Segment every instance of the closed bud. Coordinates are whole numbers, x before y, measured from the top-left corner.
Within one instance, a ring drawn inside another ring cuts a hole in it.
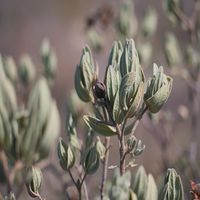
[[[141,140],[138,140],[134,149],[134,152],[133,152],[135,156],[137,156],[141,155],[145,148],[145,146],[142,142]]]
[[[62,168],[62,169],[67,171],[72,168],[75,162],[75,157],[74,153],[72,149],[69,145],[65,144],[65,143],[60,137],[59,142],[57,148],[57,154],[59,159],[60,165]]]
[[[164,8],[166,12],[167,16],[172,23],[177,24],[178,21],[179,23],[179,19],[176,13],[176,10],[180,10],[181,8],[181,0],[164,0],[163,5],[164,3]]]
[[[50,45],[50,43],[48,39],[44,39],[42,43],[41,50],[41,54],[42,60],[44,67],[44,75],[49,79],[53,79],[55,77],[57,66],[57,59],[56,55],[54,51]]]
[[[116,21],[116,26],[118,33],[124,37],[134,37],[136,35],[138,28],[138,24],[137,19],[135,15],[134,8],[134,6],[131,0],[125,0],[123,4],[121,6],[119,13],[119,15]]]
[[[103,159],[105,155],[106,151],[106,149],[104,145],[102,143],[99,137],[97,137],[97,140],[95,145],[96,147],[96,149],[99,154],[101,159]]]
[[[77,66],[75,74],[75,88],[78,95],[81,100],[85,102],[93,101],[92,84],[94,80],[95,76],[94,69],[94,65],[92,55],[90,50],[89,47],[85,47],[83,50],[80,62],[81,63]]]
[[[154,63],[153,76],[149,81],[148,81],[145,95],[144,96],[144,100],[150,112],[154,113],[158,112],[165,103],[167,100],[171,92],[172,87],[172,83],[173,81],[171,77],[165,75],[162,67],[158,68],[159,67],[155,64]]]
[[[29,195],[34,198],[38,196],[37,194],[39,193],[39,188],[40,190],[43,180],[43,178],[42,173],[40,169],[32,166],[33,167],[28,168],[27,175],[26,184]]]
[[[145,12],[144,18],[142,26],[142,29],[144,36],[149,37],[147,36],[151,36],[155,33],[157,26],[157,24],[158,20],[156,11],[151,7],[148,7]]]
[[[10,56],[6,56],[5,58],[4,56],[3,63],[5,72],[7,76],[13,83],[16,82],[17,78],[17,72],[16,65],[14,59]]]
[[[165,53],[168,64],[168,65],[173,67],[174,66],[180,65],[182,59],[181,52],[178,42],[174,34],[170,33],[168,33],[165,38]]]
[[[34,80],[35,76],[35,67],[30,57],[31,56],[25,55],[23,55],[20,60],[19,69],[19,75],[21,80],[25,85],[28,84]]]
[[[135,147],[137,140],[135,136],[130,136],[132,137],[128,138],[127,143],[127,145],[129,152],[132,152]]]
[[[92,147],[86,150],[85,154],[84,155],[83,162],[83,166],[86,174],[91,174],[95,173],[98,169],[100,162],[100,156],[95,146]]]

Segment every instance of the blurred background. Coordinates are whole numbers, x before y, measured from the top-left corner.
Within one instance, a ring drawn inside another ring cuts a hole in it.
[[[67,112],[67,100],[74,85],[74,74],[76,66],[79,62],[82,50],[85,45],[90,42],[87,31],[89,18],[103,8],[107,8],[111,9],[111,18],[116,15],[122,2],[121,0],[100,1],[96,0],[72,0],[45,0],[41,1],[37,0],[32,1],[28,0],[0,0],[0,53],[3,55],[12,55],[16,61],[19,61],[20,56],[25,53],[30,54],[38,70],[41,66],[40,57],[40,46],[43,39],[48,38],[55,50],[58,60],[58,68],[55,83],[52,89],[53,97],[56,99],[62,122],[61,134],[64,138],[66,133],[65,124]],[[158,180],[163,171],[167,167],[177,167],[180,173],[184,175],[180,166],[184,159],[190,142],[192,129],[189,115],[190,101],[187,89],[187,84],[180,77],[174,77],[173,89],[170,97],[163,110],[169,114],[166,116],[161,112],[161,125],[158,125],[155,130],[147,115],[145,115],[136,132],[136,136],[143,141],[146,146],[146,150],[136,161],[137,165],[143,164],[147,171],[153,174]],[[163,9],[162,1],[152,0],[134,0],[135,15],[139,25],[141,25],[146,8],[150,5],[155,9],[158,17],[156,33],[152,40],[151,38],[153,55],[150,61],[144,64],[145,72],[147,78],[152,72],[152,67],[154,62],[159,65],[163,65],[166,73],[170,73],[163,49],[164,47],[165,33],[172,31],[179,39],[181,50],[190,41],[190,37],[179,27],[173,25],[168,19]],[[103,75],[106,67],[110,49],[114,40],[118,39],[114,33],[111,25],[105,26],[97,24],[97,28],[104,41],[100,51],[92,50],[95,61],[98,63],[100,70],[100,76],[103,80]],[[59,199],[65,199],[62,186],[58,178],[47,169],[44,173],[44,177],[45,183],[42,191],[48,200]],[[167,137],[170,141],[166,149],[162,150],[162,145],[157,141],[155,132],[161,134],[168,134]],[[184,0],[184,6],[185,12],[190,16],[192,12],[194,4],[190,1]],[[110,161],[112,165],[117,159],[118,150],[112,145],[111,152],[115,154]],[[93,183],[98,177],[95,176],[88,179],[89,188],[98,186]],[[25,191],[19,199],[29,199]],[[135,47],[139,47],[140,43],[138,41]],[[187,181],[185,187],[188,187],[189,183]],[[57,162],[56,155],[53,161]],[[181,162],[176,163],[181,157]],[[115,138],[111,143],[115,144]],[[167,117],[167,124],[164,123]],[[200,138],[195,138],[197,142]],[[178,115],[178,120],[175,119]],[[162,159],[165,155],[165,160]],[[200,177],[196,176],[197,180]]]

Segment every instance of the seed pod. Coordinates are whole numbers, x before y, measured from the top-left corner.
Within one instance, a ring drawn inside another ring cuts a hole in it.
[[[57,148],[57,152],[60,164],[60,165],[62,168],[62,169],[67,171],[72,168],[75,162],[75,157],[74,153],[72,149],[69,145],[65,144],[65,143],[60,137],[59,142]]]
[[[35,76],[35,67],[30,57],[31,56],[25,55],[23,55],[20,60],[19,69],[19,76],[23,84],[25,85],[30,83],[34,80]]]
[[[86,174],[91,174],[95,173],[98,169],[100,162],[100,157],[95,146],[92,147],[86,150],[83,161],[83,166]]]
[[[33,167],[28,168],[27,175],[26,185],[30,196],[34,198],[38,196],[37,195],[39,192],[39,188],[40,190],[43,180],[43,178],[42,173],[40,169],[32,166]]]
[[[150,112],[154,113],[158,112],[165,103],[167,100],[171,92],[172,87],[172,83],[173,81],[171,77],[165,75],[162,67],[158,68],[159,67],[155,64],[154,63],[153,76],[149,81],[148,80],[146,92],[144,96],[144,100],[146,104],[150,111]]]
[[[77,66],[75,74],[75,88],[78,95],[81,100],[85,102],[93,101],[92,85],[94,78],[94,65],[91,52],[88,46],[83,49],[83,52],[81,57],[80,64]]]
[[[48,39],[44,39],[41,46],[41,56],[44,68],[44,76],[48,78],[46,79],[53,79],[55,77],[57,68],[57,58],[55,52],[51,46],[49,41]]]

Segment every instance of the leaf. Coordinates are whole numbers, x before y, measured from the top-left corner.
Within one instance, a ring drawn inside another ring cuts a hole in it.
[[[147,188],[146,195],[145,199],[152,200],[157,200],[158,198],[158,192],[156,184],[154,179],[152,175],[150,173],[148,176]]]
[[[99,120],[99,119],[86,115],[85,116],[84,114],[83,119],[88,126],[89,127],[91,128],[98,133],[103,136],[114,136],[118,133],[117,132],[115,127],[105,123],[105,122]]]

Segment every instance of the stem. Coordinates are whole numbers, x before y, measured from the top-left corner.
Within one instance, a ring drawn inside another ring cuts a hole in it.
[[[87,188],[85,181],[83,181],[83,188],[85,196],[85,200],[89,200]]]
[[[2,161],[2,165],[4,173],[6,178],[7,186],[7,193],[9,194],[12,190],[12,181],[11,183],[9,168],[7,158],[4,151],[2,149],[0,152],[0,160]]]
[[[101,183],[100,190],[100,199],[103,200],[104,198],[104,188],[107,177],[108,162],[109,156],[109,151],[110,141],[110,137],[106,137],[105,140],[105,146],[106,150],[104,159],[103,160],[103,171]]]

